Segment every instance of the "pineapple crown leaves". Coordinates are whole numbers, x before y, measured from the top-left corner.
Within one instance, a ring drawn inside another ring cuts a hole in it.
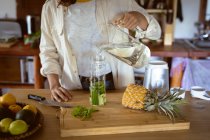
[[[144,110],[149,111],[157,110],[160,114],[164,113],[167,116],[174,122],[175,121],[175,117],[179,116],[179,110],[178,105],[184,104],[187,102],[181,98],[179,98],[179,95],[183,94],[186,91],[179,89],[173,89],[173,90],[166,92],[164,95],[160,96],[159,96],[157,91],[156,90],[152,91],[148,91],[144,99]]]

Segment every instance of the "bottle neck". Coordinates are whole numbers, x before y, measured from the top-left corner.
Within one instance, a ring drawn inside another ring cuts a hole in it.
[[[88,2],[92,0],[90,0],[78,0],[75,2]]]
[[[96,76],[96,77],[100,76],[105,75],[106,66],[105,63],[105,59],[103,55],[99,54],[98,54],[93,58],[92,63],[92,76]]]

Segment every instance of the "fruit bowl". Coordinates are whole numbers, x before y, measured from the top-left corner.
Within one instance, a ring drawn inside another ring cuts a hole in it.
[[[29,127],[29,130],[28,128],[27,132],[24,133],[19,135],[12,135],[8,133],[4,133],[0,132],[0,139],[3,140],[16,140],[23,139],[29,136],[30,136],[39,130],[43,125],[44,120],[44,116],[43,115],[39,109],[37,109],[37,113],[34,121]],[[26,105],[25,103],[16,103],[22,107]]]

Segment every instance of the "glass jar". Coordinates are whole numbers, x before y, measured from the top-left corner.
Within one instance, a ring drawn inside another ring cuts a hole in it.
[[[104,56],[101,54],[97,54],[92,60],[91,72],[90,85],[89,90],[90,88],[90,104],[93,105],[104,105],[106,102],[106,92],[105,79],[105,75],[104,73],[105,69],[105,65],[106,65]]]

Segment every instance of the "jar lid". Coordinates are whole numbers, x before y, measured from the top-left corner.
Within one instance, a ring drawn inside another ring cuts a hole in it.
[[[158,60],[152,60],[154,61],[149,61],[149,65],[148,63],[147,68],[153,69],[151,68],[157,68],[168,69],[168,65],[167,62]]]

